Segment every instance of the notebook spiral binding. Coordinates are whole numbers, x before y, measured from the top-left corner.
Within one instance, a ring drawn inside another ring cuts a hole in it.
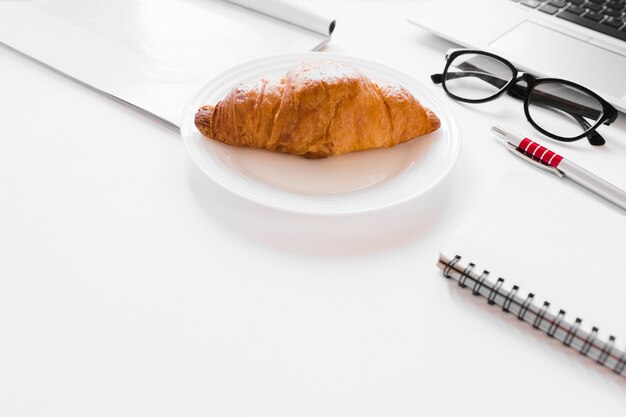
[[[555,315],[550,312],[550,303],[546,301],[541,305],[535,303],[534,294],[529,292],[525,299],[518,296],[519,286],[513,285],[510,291],[503,288],[504,278],[498,278],[495,283],[489,279],[489,271],[484,270],[480,275],[475,272],[475,264],[470,262],[464,267],[460,267],[461,256],[457,255],[451,260],[440,253],[438,265],[446,278],[455,280],[461,288],[471,288],[473,295],[485,297],[490,305],[497,305],[501,307],[503,312],[515,314],[520,321],[524,321],[552,338],[559,340],[566,346],[593,360],[598,364],[608,368],[617,374],[626,377],[626,350],[621,350],[615,347],[615,337],[611,335],[606,342],[598,339],[598,328],[593,326],[590,333],[581,329],[582,321],[578,316],[572,324],[565,319],[566,312],[562,309]]]

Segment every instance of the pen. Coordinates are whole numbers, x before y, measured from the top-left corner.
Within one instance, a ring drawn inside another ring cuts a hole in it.
[[[593,174],[574,163],[550,150],[525,137],[496,125],[493,125],[491,129],[501,140],[508,150],[537,167],[553,173],[560,177],[564,176],[611,202],[626,211],[626,192]]]

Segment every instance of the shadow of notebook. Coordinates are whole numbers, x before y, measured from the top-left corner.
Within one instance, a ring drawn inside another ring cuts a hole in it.
[[[503,290],[510,291],[514,285],[520,286],[517,294],[521,300],[527,299],[527,293],[534,293],[534,305],[540,308],[546,300],[550,302],[549,311],[555,318],[560,309],[565,310],[564,323],[574,323],[576,318],[582,318],[580,331],[589,334],[593,327],[598,327],[597,341],[607,342],[610,336],[615,336],[615,352],[626,349],[626,329],[624,296],[626,292],[626,276],[622,263],[626,233],[626,215],[617,208],[567,182],[560,184],[556,180],[541,173],[527,171],[509,171],[440,251],[442,258],[452,259],[457,255],[462,256],[459,265],[475,264],[474,270],[477,275],[486,270],[490,271],[489,280],[494,283],[498,277],[504,278]],[[468,283],[463,295],[471,296],[475,281]],[[503,315],[503,309],[493,306],[493,315]],[[588,360],[581,360],[586,366],[593,367],[594,363]],[[547,326],[542,331],[548,333]],[[521,323],[523,327],[533,328]]]

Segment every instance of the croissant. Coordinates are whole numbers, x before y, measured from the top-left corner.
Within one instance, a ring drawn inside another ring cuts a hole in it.
[[[429,133],[439,128],[441,122],[434,113],[420,104],[404,87],[375,83],[353,67],[329,61],[301,62],[280,80],[261,80],[253,85],[241,84],[236,87],[221,101],[214,106],[208,105],[201,107],[195,115],[195,125],[203,135],[229,145],[253,147],[303,156],[307,158],[319,158],[351,152],[384,147],[390,147]]]

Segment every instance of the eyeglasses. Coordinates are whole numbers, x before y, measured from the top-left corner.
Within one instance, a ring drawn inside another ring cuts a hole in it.
[[[524,112],[528,121],[538,130],[547,136],[560,141],[571,142],[587,137],[591,145],[603,145],[606,140],[595,130],[602,124],[609,125],[617,119],[617,110],[594,92],[578,84],[566,80],[554,78],[538,78],[530,74],[518,71],[510,62],[494,54],[477,50],[463,50],[450,50],[446,58],[446,63],[443,73],[431,75],[431,80],[436,84],[441,83],[447,95],[457,100],[468,103],[481,103],[493,100],[504,93],[524,101]]]

